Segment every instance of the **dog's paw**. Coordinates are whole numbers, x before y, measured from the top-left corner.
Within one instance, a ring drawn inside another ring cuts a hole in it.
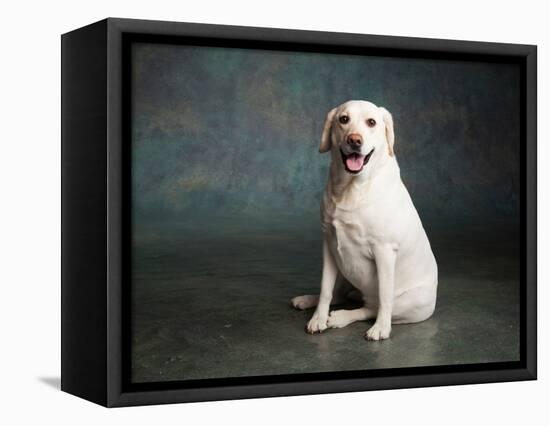
[[[317,312],[315,312],[313,316],[306,326],[306,331],[311,334],[318,333],[322,332],[328,328],[327,325],[327,315],[322,315]]]
[[[330,312],[327,322],[327,326],[330,328],[343,328],[351,323],[349,312],[343,309],[342,310],[338,310]]]
[[[377,322],[366,332],[365,337],[368,340],[376,341],[385,339],[389,338],[391,331],[391,324],[384,325]]]
[[[318,301],[318,296],[310,295],[301,295],[303,296],[298,296],[291,299],[290,303],[294,308],[299,310],[303,310],[316,306],[316,305]]]

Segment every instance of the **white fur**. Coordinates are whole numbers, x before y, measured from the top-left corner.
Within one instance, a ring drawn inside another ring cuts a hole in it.
[[[392,117],[387,110],[365,101],[349,101],[330,111],[325,122],[320,149],[321,153],[331,151],[332,158],[329,176],[321,206],[322,227],[324,235],[321,289],[319,296],[298,296],[291,301],[295,308],[304,309],[318,305],[307,327],[309,333],[321,332],[328,328],[341,328],[355,321],[376,318],[374,325],[365,333],[368,340],[386,339],[390,335],[392,323],[410,323],[422,321],[431,316],[435,308],[437,287],[437,265],[421,221],[400,176],[400,172],[394,153],[394,131]],[[361,153],[366,154],[374,150],[368,162],[358,174],[346,172],[340,151],[348,152],[347,137],[353,133],[362,137]],[[350,283],[363,295],[364,307],[352,310],[340,310],[329,313],[330,304],[341,302],[341,286],[346,281]],[[341,115],[349,117],[348,123],[340,123]],[[374,126],[367,125],[368,118],[377,121]]]

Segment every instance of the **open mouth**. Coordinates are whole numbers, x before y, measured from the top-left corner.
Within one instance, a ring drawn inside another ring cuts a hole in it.
[[[368,162],[371,156],[374,151],[374,147],[367,155],[365,155],[358,153],[354,153],[346,154],[341,150],[340,150],[342,158],[345,168],[348,173],[355,174],[360,173]]]

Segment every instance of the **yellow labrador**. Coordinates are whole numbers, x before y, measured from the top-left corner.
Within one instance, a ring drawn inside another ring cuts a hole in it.
[[[320,296],[306,295],[293,298],[291,302],[296,309],[305,309],[318,305],[307,327],[309,333],[321,332],[328,328],[341,328],[353,322],[376,318],[374,325],[367,331],[365,337],[370,340],[387,339],[390,335],[392,324],[420,322],[430,317],[435,309],[438,278],[437,264],[419,216],[401,179],[399,167],[394,154],[394,132],[392,116],[387,110],[365,101],[349,101],[333,109],[328,113],[323,131],[320,148],[321,153],[330,151],[332,156],[330,171],[321,206],[322,229],[324,234],[322,275]],[[345,287],[348,282],[359,292],[364,304],[359,309],[329,311],[330,303],[339,303],[348,291]]]

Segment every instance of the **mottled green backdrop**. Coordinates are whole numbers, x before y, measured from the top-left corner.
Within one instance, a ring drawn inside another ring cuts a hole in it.
[[[193,379],[511,361],[519,359],[519,124],[520,70],[514,65],[196,47],[139,43],[133,47],[132,158],[133,239],[132,244],[132,381],[149,382]],[[318,293],[321,271],[321,233],[319,223],[319,204],[331,157],[317,153],[326,112],[348,99],[367,99],[390,110],[395,118],[396,152],[404,180],[420,213],[439,266],[438,302],[433,317],[419,324],[395,325],[390,341],[370,345],[361,338],[369,325],[362,322],[315,336],[307,335],[303,328],[312,313],[292,310],[287,303],[293,295]]]
[[[135,229],[157,221],[187,221],[196,216],[244,216],[252,220],[290,214],[317,225],[320,195],[327,175],[329,155],[320,155],[317,150],[324,118],[329,109],[349,99],[366,99],[386,108],[393,114],[396,128],[396,149],[404,180],[422,217],[448,223],[465,220],[479,223],[496,218],[514,220],[518,214],[519,97],[520,79],[518,66],[502,64],[390,58],[149,44],[136,44],[133,49],[133,193]]]

